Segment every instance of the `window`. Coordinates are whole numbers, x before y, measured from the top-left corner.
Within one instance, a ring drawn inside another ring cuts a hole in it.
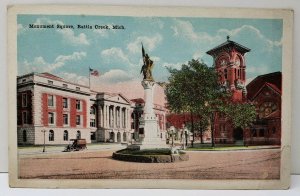
[[[52,106],[50,107],[54,106],[54,96],[52,95],[48,95],[48,106]]]
[[[68,108],[68,99],[67,98],[63,98],[63,108]]]
[[[26,107],[27,105],[27,94],[25,93],[23,94],[22,95],[22,107]]]
[[[276,127],[273,127],[272,130],[272,134],[275,134],[276,132]]]
[[[49,114],[48,112],[48,123],[50,124],[54,124],[54,113],[50,112]]]
[[[65,130],[63,135],[63,139],[64,141],[68,141],[68,132],[69,131]]]
[[[48,79],[48,84],[53,85],[53,81],[49,80]]]
[[[23,130],[23,142],[27,142],[27,134],[26,130]]]
[[[26,79],[22,79],[22,82],[26,82]]]
[[[90,109],[90,114],[96,115],[94,114],[96,114],[96,110],[95,107],[92,106]]]
[[[51,130],[49,132],[49,141],[54,141],[54,132],[55,131]]]
[[[81,132],[78,130],[76,134],[76,139],[81,139]]]
[[[27,116],[27,112],[25,111],[22,112],[23,124],[27,124],[28,122]]]
[[[69,124],[68,121],[68,114],[63,114],[63,123],[64,125],[68,125]]]
[[[76,100],[76,109],[79,110],[81,109],[81,101],[80,100]]]
[[[80,88],[81,87],[76,87],[76,91],[77,89],[79,92]]]
[[[90,119],[90,127],[96,127],[96,120],[94,119]]]
[[[76,115],[76,125],[80,125],[81,122],[80,115]]]
[[[63,84],[64,89],[65,88],[68,88],[68,85],[67,84]]]
[[[224,69],[224,76],[226,80],[227,78],[227,69]]]
[[[92,140],[96,140],[96,133],[95,132],[91,132],[91,136],[90,139]]]
[[[260,129],[259,132],[259,137],[264,137],[265,136],[264,129]]]
[[[251,131],[252,133],[252,137],[256,137],[257,136],[256,131],[256,129],[254,127]]]

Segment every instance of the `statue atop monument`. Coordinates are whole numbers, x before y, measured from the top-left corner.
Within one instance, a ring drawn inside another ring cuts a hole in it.
[[[142,79],[145,80],[154,81],[153,77],[152,76],[152,70],[154,65],[153,62],[148,55],[149,54],[146,54],[142,43],[142,49],[143,63],[144,63],[141,69],[141,72],[139,73],[143,73],[144,78]]]

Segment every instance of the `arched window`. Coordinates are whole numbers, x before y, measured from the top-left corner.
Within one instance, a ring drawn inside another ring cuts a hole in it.
[[[64,141],[68,141],[68,132],[69,131],[65,130],[63,135],[63,139]]]
[[[27,142],[27,131],[25,130],[23,130],[23,142]]]
[[[49,141],[54,141],[54,132],[55,131],[51,130],[49,132]]]
[[[78,130],[76,135],[76,139],[81,139],[81,132]]]

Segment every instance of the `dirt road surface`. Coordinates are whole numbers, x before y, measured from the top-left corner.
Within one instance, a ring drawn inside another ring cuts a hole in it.
[[[280,149],[265,149],[261,150],[227,151],[204,152],[204,151],[187,152],[189,156],[189,161],[178,162],[174,163],[140,163],[119,161],[111,158],[113,150],[99,151],[74,152],[68,153],[23,156],[19,158],[19,174],[20,178],[62,179],[278,179],[280,176]]]

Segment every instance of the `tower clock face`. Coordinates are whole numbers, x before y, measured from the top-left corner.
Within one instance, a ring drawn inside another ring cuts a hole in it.
[[[229,61],[229,58],[225,56],[220,56],[218,59],[217,57],[216,64],[219,68],[220,67],[227,66]]]
[[[240,66],[241,63],[240,58],[236,58],[234,63],[235,63],[236,66]]]

